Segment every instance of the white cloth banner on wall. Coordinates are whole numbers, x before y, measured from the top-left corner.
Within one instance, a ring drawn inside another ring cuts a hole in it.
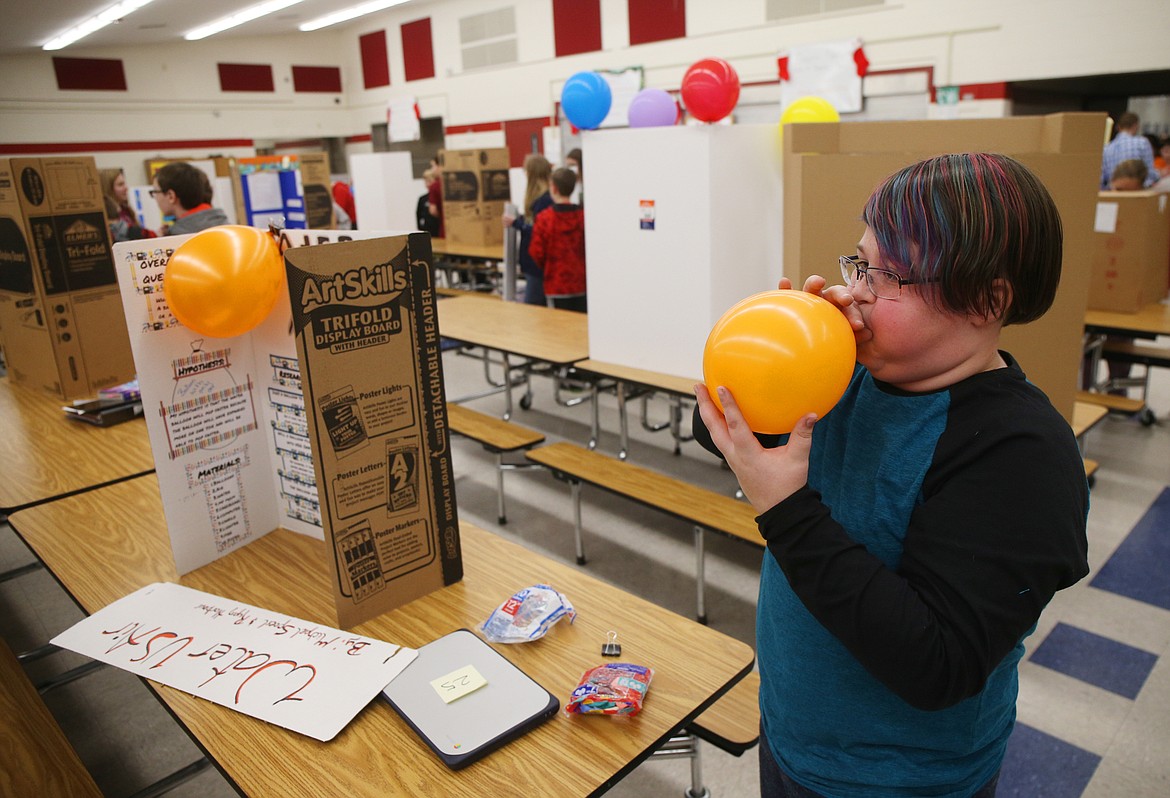
[[[388,138],[390,142],[415,141],[421,139],[421,134],[417,102],[414,96],[392,97],[388,102],[387,110]]]
[[[777,58],[781,91],[781,114],[793,101],[806,96],[819,97],[829,102],[841,113],[853,113],[862,111],[862,79],[869,68],[860,37],[847,40],[794,47],[781,52]]]
[[[621,127],[628,126],[628,110],[630,104],[639,91],[643,88],[644,74],[642,67],[632,67],[621,70],[603,71],[597,73],[605,80],[611,89],[612,99],[611,109],[601,124],[600,128]]]

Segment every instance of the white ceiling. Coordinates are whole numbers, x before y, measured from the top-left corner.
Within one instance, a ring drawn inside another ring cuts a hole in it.
[[[151,43],[181,42],[185,32],[258,3],[261,0],[155,0],[145,7],[54,54],[68,56],[71,52],[96,47],[122,48]],[[0,54],[32,53],[38,51],[45,42],[89,17],[116,4],[117,0],[0,0]],[[215,39],[230,37],[296,33],[298,24],[359,3],[363,0],[303,0],[298,4],[216,35]],[[423,5],[426,0],[412,0],[412,5]]]

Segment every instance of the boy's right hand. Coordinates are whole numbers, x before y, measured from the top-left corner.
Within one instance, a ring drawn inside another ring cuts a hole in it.
[[[852,328],[859,344],[873,336],[866,327],[860,310],[856,304],[851,290],[847,286],[841,285],[828,286],[825,278],[819,275],[811,275],[806,280],[801,290],[821,297],[839,308]],[[782,290],[792,290],[792,281],[788,278],[782,276],[777,287]]]

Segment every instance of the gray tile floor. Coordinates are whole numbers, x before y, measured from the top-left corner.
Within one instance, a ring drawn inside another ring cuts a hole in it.
[[[1057,596],[1030,642],[1035,647],[1059,621],[1136,646],[1160,657],[1136,700],[1130,700],[1028,661],[1021,668],[1020,722],[1102,757],[1082,795],[1086,798],[1145,798],[1170,794],[1170,662],[1170,611],[1090,587],[1087,580]],[[138,678],[107,668],[46,694],[45,699],[107,796],[127,796],[200,756],[197,748]],[[588,572],[680,613],[693,617],[695,601],[692,535],[688,525],[585,487],[583,513]],[[1170,423],[1147,428],[1129,419],[1109,417],[1086,436],[1088,454],[1102,463],[1093,489],[1089,529],[1093,569],[1104,563],[1170,481]],[[460,517],[561,561],[573,563],[572,518],[568,488],[540,470],[507,473],[508,524],[497,524],[494,456],[462,439],[453,440]],[[739,639],[752,643],[760,549],[709,535],[707,567],[707,609],[711,626]],[[43,570],[0,584],[0,631],[15,651],[33,648],[82,617],[52,576]],[[682,455],[674,456],[668,432],[646,432],[633,417],[630,461],[729,493],[735,490],[734,476],[693,443],[683,443]],[[551,439],[585,443],[589,436],[590,405],[563,407],[555,403],[550,380],[537,378],[531,410],[516,410],[513,420],[544,431]],[[754,749],[738,759],[704,743],[703,778],[715,798],[759,794]],[[680,796],[691,783],[686,761],[661,760],[646,763],[608,793],[616,797]],[[484,388],[482,363],[450,351],[445,357],[448,396],[457,397]],[[236,793],[212,768],[170,794],[176,796],[224,796]],[[0,572],[34,558],[6,525],[0,529]],[[602,396],[602,452],[617,454],[617,410],[613,396]],[[34,680],[58,673],[82,660],[67,651],[27,665]],[[1157,373],[1149,402],[1164,421],[1170,408],[1170,375]],[[469,402],[479,410],[500,414],[504,399],[495,395]],[[652,423],[666,419],[666,403],[656,399],[648,404]],[[1076,793],[1048,792],[1044,795],[1073,798]],[[565,752],[565,756],[588,756],[587,752]]]

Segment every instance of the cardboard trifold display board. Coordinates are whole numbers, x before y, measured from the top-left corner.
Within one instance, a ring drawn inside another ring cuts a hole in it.
[[[458,525],[448,440],[440,344],[433,286],[429,235],[410,235],[288,250],[286,264],[308,427],[325,536],[334,561],[335,595],[341,624],[345,627],[462,579]]]
[[[505,204],[510,200],[510,188],[509,175],[510,157],[508,148],[441,151],[444,231],[446,240],[458,244],[484,245],[503,244],[502,218]]]
[[[1109,191],[1098,194],[1094,224],[1092,259],[1092,274],[1088,307],[1097,310],[1123,312],[1136,312],[1146,305],[1159,301],[1166,296],[1170,271],[1170,195],[1148,191],[1126,192]]]
[[[0,158],[0,330],[10,379],[67,398],[95,397],[99,389],[127,381],[134,376],[134,365],[118,291],[100,180],[92,157]]]
[[[428,238],[424,233],[396,237],[369,231],[283,231],[281,248],[295,260],[294,301],[284,294],[264,322],[248,333],[229,339],[212,339],[180,325],[168,307],[163,289],[166,267],[175,250],[194,236],[180,236],[117,244],[114,251],[157,475],[177,570],[181,575],[216,560],[281,526],[329,542],[340,624],[346,628],[460,578],[461,566]],[[310,336],[306,361],[300,359],[293,330]],[[312,258],[300,258],[297,249],[314,250]]]
[[[859,218],[866,200],[881,180],[904,166],[935,155],[972,151],[993,152],[1011,156],[1031,169],[1049,190],[1061,215],[1064,237],[1062,278],[1054,304],[1044,317],[1030,324],[1005,328],[1001,346],[1015,356],[1032,382],[1038,385],[1067,420],[1072,418],[1082,352],[1082,335],[1089,283],[1094,207],[1096,203],[1105,117],[1098,113],[1070,113],[1039,116],[973,120],[795,124],[784,126],[784,273],[798,287],[810,274],[820,274],[833,283],[841,283],[837,257],[854,254],[865,225]]]

